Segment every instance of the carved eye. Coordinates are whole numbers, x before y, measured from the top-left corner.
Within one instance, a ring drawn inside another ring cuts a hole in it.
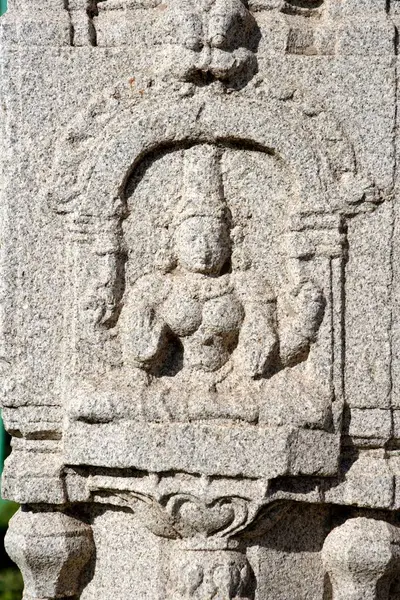
[[[217,48],[222,48],[226,46],[227,42],[227,38],[225,35],[221,34],[217,34],[211,39],[211,43],[212,47]]]
[[[199,51],[203,48],[203,44],[201,40],[197,38],[193,37],[188,37],[184,42],[184,46],[189,49],[195,51]]]

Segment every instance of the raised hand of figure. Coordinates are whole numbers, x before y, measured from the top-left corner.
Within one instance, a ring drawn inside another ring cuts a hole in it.
[[[283,328],[280,331],[280,357],[282,366],[293,366],[298,363],[303,361],[307,356],[311,345],[315,340],[325,312],[325,301],[322,290],[317,287],[314,283],[308,280],[300,285],[290,293],[289,302],[289,308],[286,315]]]
[[[124,314],[125,306],[122,312],[120,322],[121,332],[123,340],[124,355],[125,363],[129,363],[133,366],[145,367],[149,366],[158,359],[164,345],[166,325],[157,317],[154,308],[138,306],[136,310],[128,311]]]

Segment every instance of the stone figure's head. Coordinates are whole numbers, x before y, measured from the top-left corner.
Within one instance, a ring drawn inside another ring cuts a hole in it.
[[[175,227],[174,245],[176,261],[184,269],[191,272],[212,275],[218,275],[230,256],[231,249],[230,232],[230,212],[225,202],[220,163],[220,149],[214,146],[205,144],[195,146],[184,151],[184,166],[182,195],[175,209],[174,223]]]
[[[212,216],[201,215],[188,218],[178,225],[175,232],[175,248],[177,260],[181,267],[191,272],[213,275],[218,275],[230,256],[230,244],[229,229],[223,220]]]
[[[170,78],[202,85],[207,85],[217,80],[229,85],[242,85],[252,77],[257,70],[256,51],[260,36],[256,21],[249,9],[245,0],[171,0],[164,5],[161,29],[165,40],[154,64],[155,72],[165,78]]]

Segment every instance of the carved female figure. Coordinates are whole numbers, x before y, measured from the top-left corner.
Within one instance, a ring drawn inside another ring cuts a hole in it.
[[[242,396],[249,396],[248,382],[270,377],[279,370],[303,360],[318,330],[323,314],[322,294],[309,282],[301,286],[295,299],[294,315],[288,324],[279,327],[277,315],[277,296],[264,274],[253,270],[239,271],[232,269],[231,259],[232,241],[230,236],[231,216],[225,202],[220,167],[220,149],[206,145],[199,145],[185,151],[182,199],[175,210],[174,229],[175,264],[168,273],[155,273],[141,277],[127,294],[120,319],[120,325],[125,367],[144,369],[154,381],[148,403],[153,403],[155,388],[159,388],[162,397],[175,408],[179,406],[187,416],[193,415],[200,394],[209,407],[210,416],[236,416],[250,421],[258,419],[255,406],[249,412]],[[232,408],[217,408],[221,398]],[[219,388],[230,382],[224,392]]]
[[[278,373],[305,360],[318,332],[324,313],[324,301],[322,293],[310,280],[303,279],[292,290],[276,290],[269,281],[267,268],[239,267],[232,258],[235,245],[232,233],[233,219],[225,198],[221,164],[222,148],[200,143],[182,151],[182,185],[174,207],[172,243],[173,259],[166,269],[157,269],[136,278],[127,277],[121,312],[114,332],[119,338],[123,365],[99,384],[85,383],[75,395],[72,410],[74,418],[97,421],[109,419],[108,415],[154,421],[204,419],[229,419],[258,422],[260,405],[270,402],[271,393],[264,385]],[[290,310],[282,310],[282,297],[290,297]]]

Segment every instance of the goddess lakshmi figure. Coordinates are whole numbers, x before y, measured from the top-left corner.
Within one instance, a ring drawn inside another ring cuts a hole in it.
[[[175,207],[173,243],[174,260],[168,271],[156,271],[140,277],[126,291],[118,324],[123,360],[120,380],[126,383],[109,382],[108,390],[83,393],[76,418],[85,418],[96,407],[98,420],[105,399],[115,406],[130,406],[135,418],[153,421],[183,421],[200,419],[236,420],[252,423],[258,422],[261,402],[269,402],[265,383],[282,371],[306,360],[311,344],[315,341],[324,313],[323,293],[310,281],[302,281],[292,293],[293,309],[290,316],[280,323],[278,310],[279,296],[268,281],[268,274],[254,269],[238,270],[232,266],[232,215],[225,201],[220,161],[221,149],[205,144],[194,146],[184,151],[182,194]]]

